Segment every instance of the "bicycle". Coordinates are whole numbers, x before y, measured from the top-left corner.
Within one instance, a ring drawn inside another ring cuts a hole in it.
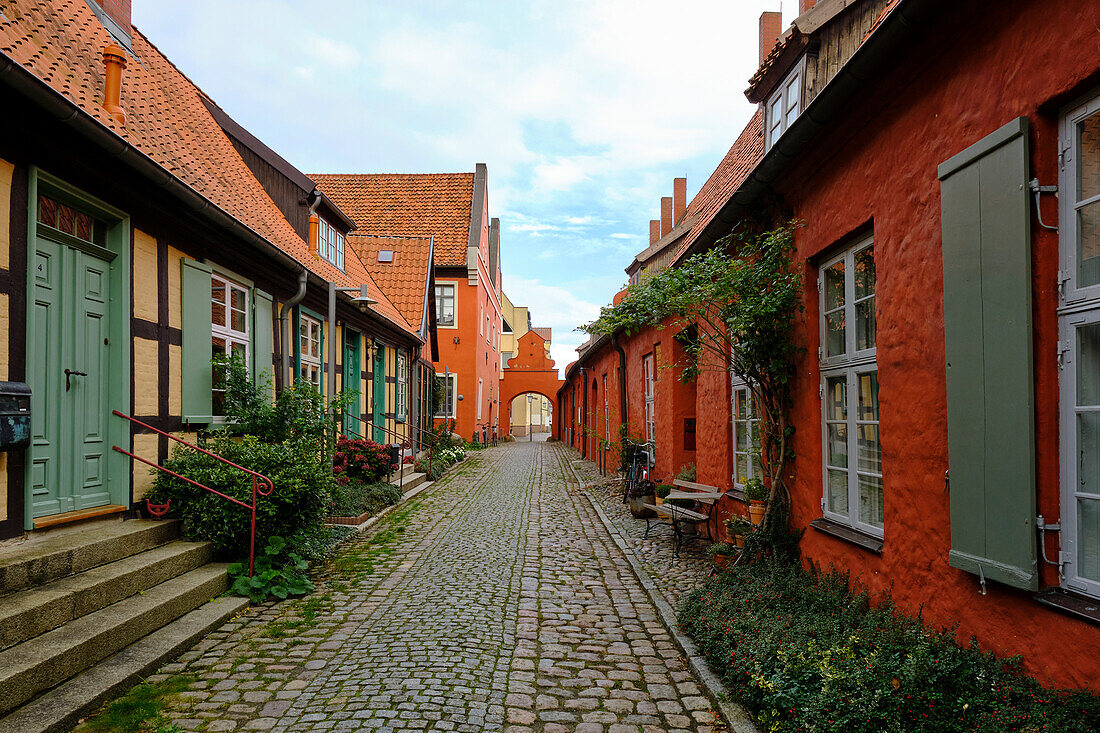
[[[627,503],[632,496],[643,495],[643,491],[652,483],[649,479],[649,470],[653,464],[652,456],[649,450],[649,443],[637,443],[628,439],[624,439],[624,449],[630,449],[630,464],[626,466],[624,480],[623,503]]]

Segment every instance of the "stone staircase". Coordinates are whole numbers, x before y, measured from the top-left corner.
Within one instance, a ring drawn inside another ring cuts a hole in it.
[[[212,549],[209,543],[180,541],[178,522],[116,519],[54,530],[21,543],[0,548],[0,731],[10,733],[66,731],[110,696],[121,692],[247,607],[247,599],[217,597],[229,587],[225,564],[211,563]]]
[[[403,464],[399,470],[394,473],[391,482],[398,486],[404,495],[428,481],[426,474],[420,472],[416,472],[413,464]]]

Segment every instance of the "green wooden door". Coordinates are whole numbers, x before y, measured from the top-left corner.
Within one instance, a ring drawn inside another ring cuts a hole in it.
[[[380,443],[388,442],[386,433],[381,427],[386,425],[385,413],[386,393],[386,370],[385,347],[379,343],[375,350],[375,359],[373,369],[373,415],[372,419],[375,426],[373,430],[374,440]]]
[[[29,374],[32,402],[31,513],[35,517],[110,504],[108,473],[108,410],[110,267],[108,261],[41,237],[36,244],[34,268],[34,332],[31,340],[36,368]]]
[[[347,407],[348,413],[344,418],[344,433],[350,437],[358,437],[365,436],[366,432],[358,418],[361,414],[360,375],[361,371],[360,358],[360,334],[345,327],[344,332],[345,337],[343,361],[343,379],[344,391],[349,394],[355,393],[354,402]]]

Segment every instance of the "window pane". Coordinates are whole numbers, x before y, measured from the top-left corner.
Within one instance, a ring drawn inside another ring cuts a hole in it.
[[[58,221],[57,228],[62,231],[69,234],[75,234],[75,216],[76,212],[70,207],[63,204],[58,204]]]
[[[858,477],[859,490],[860,522],[881,528],[883,524],[883,499],[882,482],[881,478],[862,476]]]
[[[77,237],[86,241],[91,241],[92,237],[92,218],[87,214],[81,212],[77,212],[76,217],[76,227],[75,234]]]
[[[832,357],[845,354],[846,348],[846,340],[844,318],[844,311],[837,311],[837,312],[826,316],[826,343],[827,347],[826,356]]]
[[[735,450],[743,452],[747,452],[749,448],[748,430],[747,423],[743,421],[737,421],[735,424],[735,431],[736,437]]]
[[[856,350],[865,350],[876,347],[876,325],[874,305],[875,299],[871,298],[856,304]]]
[[[877,425],[860,424],[856,428],[858,459],[858,470],[881,474],[881,452],[878,429]]]
[[[739,484],[743,484],[749,477],[749,466],[748,456],[744,454],[737,454],[736,459],[736,482]]]
[[[245,291],[235,288],[230,288],[231,296],[231,307],[237,310],[244,311],[246,307],[246,296]]]
[[[854,254],[854,283],[855,291],[854,296],[858,300],[875,294],[876,275],[873,246],[862,249]]]
[[[827,461],[830,466],[841,468],[848,468],[848,432],[846,423],[839,424],[829,424],[827,427],[828,457]]]
[[[212,324],[218,326],[225,326],[227,322],[226,319],[226,309],[225,305],[226,295],[225,291],[226,287],[224,282],[217,280],[212,280]]]
[[[832,421],[845,421],[847,417],[847,384],[845,375],[836,377],[829,377],[826,381],[826,419]]]
[[[1077,329],[1077,406],[1100,406],[1100,324],[1090,324]]]
[[[1100,201],[1096,201],[1078,208],[1078,286],[1085,286],[1097,284],[1100,280]]]
[[[739,388],[735,393],[735,417],[739,419],[744,419],[749,416],[748,407],[747,391]]]
[[[1082,577],[1095,581],[1100,581],[1100,501],[1092,499],[1079,499],[1077,516],[1078,526],[1077,542],[1078,546],[1078,574]]]
[[[1078,457],[1077,480],[1076,492],[1100,496],[1100,413],[1092,412],[1086,412],[1077,414],[1077,436],[1078,440],[1077,449]]]
[[[877,421],[879,417],[877,372],[870,372],[856,375],[859,387],[857,419],[863,421]]]
[[[50,198],[40,195],[38,198],[38,221],[49,226],[56,228],[57,222],[57,202]]]
[[[1078,142],[1079,146],[1078,163],[1078,189],[1076,201],[1082,201],[1100,194],[1100,112],[1087,118],[1078,124]]]
[[[245,313],[243,311],[233,310],[232,315],[231,323],[230,327],[235,331],[242,333],[246,333],[247,330]]]
[[[828,268],[825,273],[825,306],[826,312],[844,306],[845,300],[844,267],[844,261],[836,263]]]
[[[827,490],[828,498],[828,506],[830,511],[839,514],[848,515],[848,473],[845,471],[828,470],[827,474],[828,478],[828,486]]]

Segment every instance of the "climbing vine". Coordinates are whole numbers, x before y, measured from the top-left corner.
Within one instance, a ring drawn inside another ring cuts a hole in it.
[[[790,396],[789,387],[794,358],[799,350],[793,341],[792,326],[795,315],[803,309],[801,276],[794,266],[794,231],[797,225],[793,222],[755,235],[734,233],[719,241],[717,247],[686,259],[680,266],[662,270],[630,287],[621,303],[603,308],[598,319],[584,328],[593,335],[633,334],[647,327],[674,329],[685,352],[684,376],[691,379],[699,370],[719,368],[742,379],[752,391],[760,419],[759,454],[768,491],[768,508],[760,529],[761,536],[777,538],[786,533],[790,502],[785,467],[792,454],[788,443],[794,431],[789,419]]]

